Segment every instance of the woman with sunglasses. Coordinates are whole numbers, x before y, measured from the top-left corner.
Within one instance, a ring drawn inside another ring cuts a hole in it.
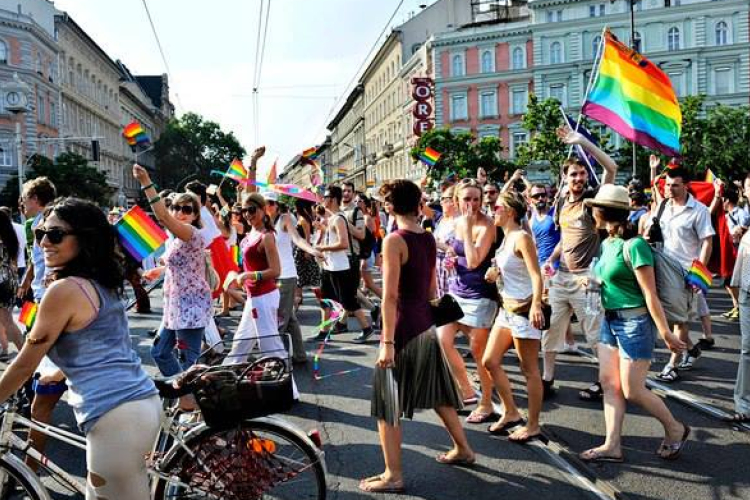
[[[115,249],[115,232],[98,206],[86,201],[67,197],[54,206],[41,226],[35,229],[35,236],[43,250],[46,269],[53,269],[52,280],[40,303],[36,320],[19,355],[0,378],[0,401],[4,401],[20,388],[47,354],[65,375],[71,395],[68,401],[73,408],[76,420],[87,441],[87,498],[146,500],[150,498],[145,456],[153,445],[162,417],[161,402],[153,382],[144,370],[131,342],[127,314],[122,300],[124,273]]]
[[[190,367],[198,359],[205,329],[212,317],[211,292],[206,277],[206,255],[204,251],[206,243],[201,233],[201,217],[199,200],[194,194],[182,193],[173,197],[171,206],[167,209],[162,198],[158,195],[147,171],[139,165],[133,165],[133,175],[138,181],[156,216],[173,237],[169,240],[163,257],[165,276],[163,290],[164,300],[162,325],[150,352],[163,375],[172,376]],[[192,409],[194,402],[188,397],[182,397],[181,406],[185,409]],[[175,345],[183,351],[182,361],[178,361],[174,351]]]
[[[448,280],[450,273],[445,264],[446,256],[448,249],[448,242],[455,234],[455,226],[458,215],[456,202],[454,198],[455,192],[455,186],[448,186],[442,191],[440,201],[442,212],[442,216],[439,221],[435,230],[434,234],[437,245],[437,261],[438,297],[441,297],[448,292]]]
[[[475,179],[464,179],[455,188],[455,194],[459,205],[460,215],[456,222],[455,233],[447,242],[449,259],[452,265],[452,275],[449,280],[449,293],[454,296],[465,316],[457,322],[446,324],[439,329],[439,336],[451,366],[461,388],[465,405],[479,403],[466,419],[466,423],[477,424],[488,422],[495,417],[491,400],[493,385],[492,379],[486,369],[481,365],[491,327],[497,311],[497,288],[485,280],[485,274],[491,265],[493,245],[495,241],[496,229],[490,218],[482,212],[482,189]],[[469,337],[472,353],[478,364],[477,370],[480,380],[482,394],[479,402],[469,379],[464,361],[455,346],[455,337],[460,331]]]

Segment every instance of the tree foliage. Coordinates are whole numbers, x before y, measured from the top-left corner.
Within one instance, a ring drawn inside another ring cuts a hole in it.
[[[196,178],[206,183],[215,182],[221,178],[209,174],[213,170],[225,171],[234,158],[243,158],[246,152],[232,132],[224,132],[217,123],[203,119],[203,117],[195,113],[189,112],[177,119],[171,120],[154,146],[156,159],[156,171],[154,179],[160,187],[177,189],[177,184],[189,177],[191,179]],[[183,187],[184,183],[178,187]]]
[[[88,164],[88,159],[78,154],[70,152],[61,153],[54,161],[42,155],[34,155],[25,176],[26,181],[42,176],[46,176],[55,184],[58,196],[63,197],[72,196],[90,200],[99,205],[104,206],[109,204],[114,191],[107,183],[106,175]],[[18,175],[13,175],[0,193],[0,204],[15,208],[19,197],[18,186]]]
[[[477,171],[480,167],[484,169],[489,179],[496,180],[501,180],[507,172],[513,169],[513,164],[500,156],[504,148],[500,138],[491,136],[485,137],[478,140],[469,132],[454,133],[449,128],[431,129],[422,135],[418,143],[411,151],[412,158],[417,162],[425,149],[429,147],[439,152],[441,156],[436,165],[428,170],[428,178],[432,183],[437,183],[452,175],[459,179],[467,177],[475,177]]]
[[[528,100],[527,110],[523,117],[522,125],[525,130],[529,132],[529,138],[528,142],[519,146],[516,152],[516,162],[520,165],[528,165],[534,162],[549,162],[550,169],[555,177],[558,173],[560,166],[567,157],[568,149],[563,142],[558,139],[555,131],[564,123],[560,108],[560,102],[552,97],[541,102],[535,94],[531,93]]]

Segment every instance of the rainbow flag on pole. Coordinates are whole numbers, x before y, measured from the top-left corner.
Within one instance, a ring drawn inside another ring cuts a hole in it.
[[[115,226],[121,242],[123,246],[136,260],[141,261],[160,247],[167,239],[166,234],[140,207],[136,206],[131,209],[117,222]]]
[[[132,122],[124,128],[122,134],[123,136],[131,147],[134,147],[138,145],[142,145],[150,142],[149,136],[138,122]]]
[[[427,147],[421,155],[420,153],[419,159],[424,163],[430,167],[434,167],[435,165],[442,155],[442,154],[430,147]]]
[[[37,314],[38,308],[37,304],[33,302],[28,301],[24,302],[18,319],[20,323],[24,324],[27,328],[31,328],[33,325]]]
[[[242,267],[242,256],[239,245],[233,245],[231,248],[231,252],[234,263],[241,269]]]
[[[697,287],[706,294],[712,282],[712,274],[702,262],[696,259],[692,263],[691,267],[688,272],[686,279],[687,284]]]
[[[608,126],[627,139],[642,146],[659,151],[669,156],[679,156],[682,118],[678,100],[669,78],[660,68],[637,52],[621,43],[609,30],[604,29],[604,48],[598,61],[598,72],[583,105],[581,113]]]
[[[707,169],[706,173],[705,182],[712,183],[714,183],[717,179],[717,178],[711,169]]]

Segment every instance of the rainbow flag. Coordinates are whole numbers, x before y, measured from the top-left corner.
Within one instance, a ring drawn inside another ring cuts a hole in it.
[[[581,113],[608,126],[627,139],[642,146],[659,151],[669,156],[679,156],[682,118],[678,100],[669,78],[660,68],[638,53],[621,43],[608,29],[604,31],[604,49],[598,61],[598,73],[582,107]]]
[[[705,182],[712,183],[714,183],[717,179],[717,178],[711,169],[707,169],[706,173]]]
[[[149,136],[138,122],[132,122],[123,129],[123,136],[131,147],[135,147],[137,145],[145,144],[150,142]]]
[[[702,262],[696,259],[692,263],[691,267],[688,272],[686,279],[687,284],[697,287],[706,294],[712,282],[712,274]]]
[[[424,163],[430,167],[434,167],[435,165],[442,155],[431,147],[427,147],[421,155],[420,153],[419,159]]]
[[[318,151],[318,147],[316,146],[317,147],[312,147],[307,149],[303,151],[301,156],[306,159],[309,160],[313,161],[317,159],[320,153]]]
[[[373,179],[368,179],[366,182],[366,187],[370,188],[375,186],[376,185],[376,181]]]
[[[23,324],[28,328],[31,328],[33,325],[37,314],[38,308],[37,304],[33,302],[27,301],[23,303],[23,305],[19,317],[18,321]]]
[[[343,178],[346,177],[347,173],[347,171],[346,167],[339,167],[337,170],[337,175],[339,178]]]
[[[123,246],[136,260],[141,261],[160,247],[167,239],[166,234],[140,207],[136,206],[131,209],[117,222],[115,226],[121,242]]]
[[[242,255],[240,249],[238,245],[233,245],[231,248],[231,254],[234,262],[241,270],[242,266]]]
[[[277,165],[278,157],[274,162],[268,174],[267,181],[268,184],[272,184],[276,182],[277,178]]]

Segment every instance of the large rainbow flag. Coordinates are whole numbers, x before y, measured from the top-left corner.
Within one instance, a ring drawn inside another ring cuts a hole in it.
[[[635,51],[622,44],[615,36],[605,29],[604,36],[604,46],[598,61],[598,72],[581,110],[583,114],[608,126],[627,139],[642,146],[659,151],[669,156],[679,156],[682,119],[679,103],[668,76],[653,63]]]
[[[123,246],[136,260],[141,261],[160,247],[167,239],[166,234],[140,207],[136,206],[131,209],[117,222],[115,226]]]

